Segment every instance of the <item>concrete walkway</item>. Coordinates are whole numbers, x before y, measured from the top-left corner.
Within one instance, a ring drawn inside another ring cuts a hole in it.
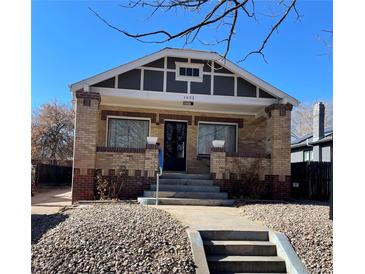
[[[259,231],[268,230],[268,228],[262,225],[255,223],[241,215],[239,208],[231,207],[226,207],[218,206],[220,207],[206,206],[180,206],[160,205],[156,207],[158,208],[167,211],[180,221],[185,225],[193,229],[198,230],[236,230]]]
[[[71,206],[71,187],[59,187],[55,188],[51,188],[43,188],[34,193],[34,195],[31,200],[32,208],[31,207],[32,214],[53,214],[57,213],[61,209],[66,206]]]

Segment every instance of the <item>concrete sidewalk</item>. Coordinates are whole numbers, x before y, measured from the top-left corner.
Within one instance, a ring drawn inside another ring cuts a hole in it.
[[[225,207],[221,206],[217,207],[209,206],[180,206],[160,205],[156,208],[167,211],[184,224],[189,227],[196,230],[235,230],[258,231],[266,231],[269,229],[262,225],[255,223],[241,215],[239,208],[231,207]]]
[[[48,188],[42,188],[35,192],[33,197],[32,197],[31,201],[32,209],[31,207],[32,214],[53,214],[57,213],[61,209],[66,206],[71,206],[71,187],[50,187]]]

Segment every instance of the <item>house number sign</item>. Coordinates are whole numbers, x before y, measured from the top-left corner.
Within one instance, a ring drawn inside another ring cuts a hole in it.
[[[183,99],[183,105],[188,105],[193,106],[194,104],[194,96],[188,95],[189,96],[184,96]]]

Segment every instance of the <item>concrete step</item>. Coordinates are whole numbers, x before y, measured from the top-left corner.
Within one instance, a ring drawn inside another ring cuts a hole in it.
[[[160,178],[159,183],[160,181],[160,185],[164,184],[171,185],[188,185],[205,186],[213,186],[213,180],[199,179],[166,179]]]
[[[159,191],[166,191],[185,192],[219,192],[220,190],[221,189],[217,186],[204,186],[184,185],[166,185],[162,184],[164,185],[159,185]],[[151,191],[155,191],[156,190],[156,186],[154,183],[150,188]]]
[[[247,272],[260,273],[264,272],[273,273],[285,273],[286,271],[285,261],[277,256],[226,256],[209,255],[207,258],[209,268],[212,272],[216,271],[237,272]]]
[[[235,201],[236,200],[222,199],[200,199],[180,198],[159,198],[159,204],[162,205],[191,205],[212,206],[232,206]],[[137,199],[138,203],[145,205],[155,205],[156,201],[156,199],[151,197],[138,197]]]
[[[231,241],[209,240],[204,240],[204,247],[206,254],[211,255],[230,255],[253,256],[277,256],[276,247],[274,244],[267,241]]]
[[[195,174],[177,173],[163,173],[164,174],[160,177],[162,178],[165,179],[204,179],[208,180],[211,179],[211,175],[209,174]]]
[[[233,241],[237,240],[244,241],[269,241],[269,235],[268,231],[244,231],[224,230],[201,230],[203,231],[199,231],[203,240],[214,240]]]
[[[159,198],[183,198],[204,199],[226,199],[228,198],[228,194],[224,192],[184,192],[164,191],[159,191]],[[144,197],[156,197],[156,192],[154,191],[144,191]]]

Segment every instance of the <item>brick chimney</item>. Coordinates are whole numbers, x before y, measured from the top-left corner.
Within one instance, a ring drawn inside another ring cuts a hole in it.
[[[323,103],[321,102],[319,102],[315,104],[313,110],[313,141],[317,141],[322,138],[324,137],[324,127],[325,111],[325,107]]]

